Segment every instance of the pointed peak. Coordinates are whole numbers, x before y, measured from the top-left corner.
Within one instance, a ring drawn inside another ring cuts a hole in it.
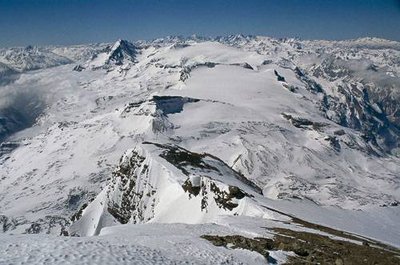
[[[114,51],[118,49],[128,50],[132,50],[135,49],[135,46],[127,40],[120,39],[115,42],[110,51],[110,54]]]
[[[29,45],[25,47],[25,51],[31,51],[35,48],[31,45]]]
[[[126,46],[131,45],[133,44],[128,41],[123,39],[119,39],[114,43],[113,47],[118,46]]]
[[[135,61],[135,57],[137,53],[135,45],[126,40],[119,39],[119,40],[115,42],[115,43],[108,54],[108,59],[106,63],[108,64],[110,63],[114,63],[117,65],[121,65],[125,59],[132,61]]]

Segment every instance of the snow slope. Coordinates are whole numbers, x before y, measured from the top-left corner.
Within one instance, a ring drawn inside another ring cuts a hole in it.
[[[147,224],[143,225],[131,225],[122,227],[105,229],[99,237],[59,237],[39,235],[20,235],[16,236],[0,235],[0,240],[6,243],[0,244],[0,264],[42,264],[46,263],[57,264],[265,264],[266,260],[262,255],[248,250],[234,249],[227,249],[215,246],[203,239],[199,239],[200,235],[211,233],[229,234],[230,229],[219,225],[194,225],[177,224],[173,225],[167,224]],[[276,254],[272,254],[270,259],[280,262],[286,260],[281,253],[277,252]],[[22,250],[27,255],[19,256]]]
[[[141,226],[148,227],[152,234],[143,242],[152,242],[159,229],[186,229],[173,224],[184,223],[200,229],[225,218],[253,218],[259,222],[279,221],[273,225],[291,220],[287,214],[399,246],[400,163],[398,153],[400,133],[398,119],[399,43],[382,40],[364,39],[343,42],[313,41],[248,37],[238,35],[215,39],[193,38],[168,38],[136,43],[120,40],[113,44],[106,44],[0,50],[0,68],[18,73],[17,79],[5,82],[0,88],[0,222],[5,233],[29,233],[72,234],[84,236],[101,235],[95,239],[76,239],[42,238],[51,242],[62,242],[59,249],[48,252],[61,253],[67,244],[93,244],[96,249],[106,248],[113,233],[123,235],[118,225],[130,223],[124,231],[139,232]],[[133,253],[150,251],[159,262],[174,262],[169,255],[156,249],[165,247],[129,243]],[[231,260],[237,262],[250,258],[256,263],[260,260],[258,254],[235,250]],[[223,263],[212,246],[201,241],[198,251],[210,251],[217,262]],[[16,238],[3,236],[8,241],[34,241],[29,236]],[[242,223],[234,232],[255,231],[258,226],[246,228]],[[26,249],[39,249],[41,243],[28,243]],[[85,263],[84,253],[77,252],[71,261],[80,258]],[[10,259],[15,248],[10,246],[5,252]],[[193,240],[189,236],[177,239],[177,243]],[[190,257],[191,253],[183,253],[181,262]],[[54,257],[53,262],[63,262],[60,258]],[[0,74],[0,82],[7,79]],[[141,262],[152,262],[150,257]]]

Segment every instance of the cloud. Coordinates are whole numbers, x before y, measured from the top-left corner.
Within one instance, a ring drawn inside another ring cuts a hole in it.
[[[46,106],[43,96],[44,91],[35,89],[10,87],[9,86],[0,87],[0,141],[21,130],[30,127],[35,124],[36,120],[43,112]]]

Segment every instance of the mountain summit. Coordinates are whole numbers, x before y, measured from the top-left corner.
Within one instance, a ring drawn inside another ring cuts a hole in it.
[[[124,61],[124,60],[128,60],[132,62],[133,62],[137,59],[135,57],[137,53],[135,46],[131,43],[126,40],[118,40],[113,46],[108,54],[109,54],[108,58],[106,62],[108,64],[122,65]]]
[[[101,68],[105,69],[109,69],[115,66],[121,66],[125,64],[134,63],[136,62],[137,50],[135,45],[126,40],[119,40],[112,45],[113,46],[108,46],[103,49],[100,53],[94,55],[88,63],[89,68],[96,69]]]

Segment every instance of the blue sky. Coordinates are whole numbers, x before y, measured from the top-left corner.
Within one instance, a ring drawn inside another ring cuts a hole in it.
[[[240,33],[278,37],[299,37],[303,39],[345,39],[369,36],[380,37],[400,41],[400,0],[243,0],[129,0],[99,1],[89,0],[0,0],[0,46],[16,46],[54,44],[72,44],[96,42],[109,42],[121,38],[132,40],[149,39],[171,35],[181,35],[186,36],[194,34],[206,36],[214,36]]]

